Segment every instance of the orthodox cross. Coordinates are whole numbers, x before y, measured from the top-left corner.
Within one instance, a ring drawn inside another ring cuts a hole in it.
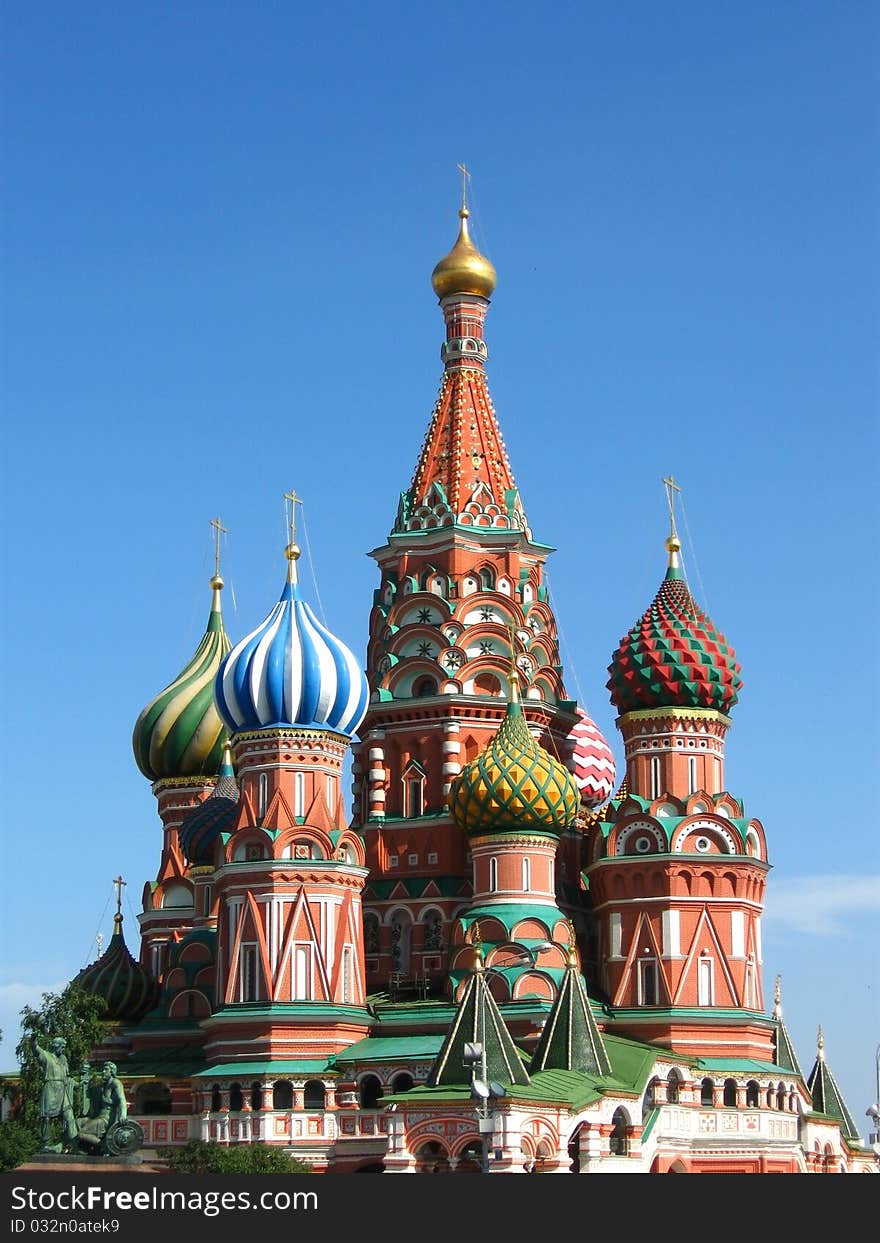
[[[288,521],[290,540],[291,545],[295,543],[295,529],[296,519],[295,508],[298,503],[301,507],[304,501],[294,490],[284,493],[284,500],[289,503]]]
[[[471,175],[465,164],[461,163],[456,165],[462,176],[462,211],[467,211],[467,184],[471,177]]]
[[[215,567],[214,571],[215,577],[220,575],[220,548],[221,536],[228,533],[228,530],[222,526],[220,518],[218,517],[209,521],[213,529],[214,527],[215,551]]]
[[[122,889],[127,884],[121,876],[114,878],[113,883],[116,888],[117,894],[117,915],[121,915],[122,893]]]
[[[672,537],[677,537],[674,508],[675,493],[681,493],[681,487],[674,481],[674,477],[671,475],[661,480],[666,487]]]
[[[98,932],[96,935],[95,939],[97,947],[98,957],[102,956],[101,955],[103,945],[104,937],[102,933]]]

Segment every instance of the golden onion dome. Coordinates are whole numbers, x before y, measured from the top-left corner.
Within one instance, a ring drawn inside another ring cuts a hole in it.
[[[432,274],[432,286],[439,299],[456,294],[470,294],[489,299],[496,287],[497,275],[493,264],[477,250],[470,237],[467,223],[469,215],[468,209],[464,204],[459,212],[461,223],[459,235],[450,252],[436,264]]]
[[[470,835],[530,831],[558,836],[575,821],[579,804],[579,792],[573,776],[531,736],[518,695],[518,680],[515,674],[510,678],[511,692],[504,720],[490,744],[453,779],[449,794],[449,810],[456,823]]]

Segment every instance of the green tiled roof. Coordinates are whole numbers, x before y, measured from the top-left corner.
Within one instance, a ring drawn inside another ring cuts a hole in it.
[[[531,1072],[554,1068],[606,1075],[611,1071],[610,1062],[595,1020],[582,976],[575,964],[569,963],[550,1014],[547,1019],[530,1065]]]
[[[781,1066],[775,1063],[765,1062],[754,1059],[731,1057],[720,1057],[716,1058],[698,1058],[696,1064],[699,1068],[714,1071],[730,1071],[734,1073],[752,1073],[779,1075],[793,1073],[793,1068]]]
[[[195,1077],[216,1078],[234,1076],[242,1078],[248,1078],[254,1075],[279,1077],[286,1076],[299,1076],[307,1074],[321,1074],[334,1071],[332,1054],[330,1058],[262,1061],[240,1061],[221,1064],[209,1067],[199,1071]]]
[[[193,1076],[199,1073],[205,1065],[203,1050],[198,1047],[184,1045],[141,1049],[128,1058],[117,1060],[118,1071],[123,1078],[139,1077],[164,1079]]]
[[[445,1037],[445,1032],[439,1031],[432,1034],[410,1036],[384,1037],[368,1037],[351,1045],[336,1055],[336,1061],[340,1063],[357,1061],[378,1060],[406,1060],[429,1057],[433,1060],[439,1052]]]
[[[483,1044],[487,1078],[505,1085],[529,1083],[529,1075],[487,984],[484,972],[478,969],[472,974],[465,987],[454,1019],[431,1070],[428,1082],[432,1085],[470,1083],[471,1071],[464,1063],[464,1045],[470,1041]]]

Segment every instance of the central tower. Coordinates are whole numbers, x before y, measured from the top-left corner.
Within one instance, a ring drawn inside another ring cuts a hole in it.
[[[354,752],[354,821],[365,838],[370,879],[365,891],[367,988],[378,989],[405,979],[438,985],[447,972],[455,916],[471,903],[472,873],[467,839],[446,805],[452,780],[494,737],[505,716],[510,665],[519,672],[526,725],[552,755],[569,765],[582,722],[564,687],[555,620],[544,580],[544,563],[552,548],[534,541],[494,411],[487,380],[484,323],[496,282],[496,270],[470,239],[468,206],[463,198],[458,236],[452,250],[435,265],[431,280],[445,321],[440,391],[410,486],[400,497],[396,520],[386,543],[369,554],[378,562],[380,580],[371,615],[366,668],[372,695]],[[602,739],[594,763],[601,802],[610,794],[614,763]],[[556,885],[577,884],[577,850],[560,846]]]

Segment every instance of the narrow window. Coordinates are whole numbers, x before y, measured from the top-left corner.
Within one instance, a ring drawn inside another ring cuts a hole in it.
[[[657,1005],[657,967],[655,961],[651,960],[640,961],[640,1003],[644,1005]]]
[[[697,789],[697,761],[695,755],[688,758],[688,793],[694,793]]]
[[[294,987],[293,994],[295,1000],[308,1000],[311,996],[310,960],[310,946],[298,945],[294,947]]]
[[[651,798],[656,800],[660,795],[660,760],[658,756],[652,756],[650,762],[650,772]]]
[[[268,791],[268,777],[266,773],[261,773],[259,777],[258,786],[258,806],[257,808],[258,818],[262,819],[266,812]]]
[[[346,946],[343,950],[341,970],[342,974],[342,1000],[343,1004],[347,1004],[351,1002],[352,998],[351,991],[351,968],[352,952],[350,947]]]
[[[497,857],[492,857],[489,861],[489,892],[496,892],[498,888],[498,876]]]
[[[334,808],[334,779],[331,775],[327,775],[326,782],[326,795],[328,807],[332,812]]]
[[[526,856],[522,861],[522,888],[524,893],[528,893],[530,890],[531,879],[530,872],[530,859]]]
[[[710,1078],[704,1078],[701,1083],[701,1089],[700,1102],[702,1106],[710,1106],[714,1105],[714,1081]]]
[[[258,971],[257,946],[253,944],[246,944],[241,947],[240,968],[241,975],[240,988],[240,998],[242,1002],[250,1002],[258,999]]]
[[[299,772],[294,774],[294,815],[297,817],[305,817],[305,774]]]
[[[707,957],[698,959],[698,1006],[713,1006],[713,964],[711,959]]]
[[[210,917],[211,913],[212,899],[212,888],[209,884],[203,887],[203,908],[202,912],[204,917]]]

